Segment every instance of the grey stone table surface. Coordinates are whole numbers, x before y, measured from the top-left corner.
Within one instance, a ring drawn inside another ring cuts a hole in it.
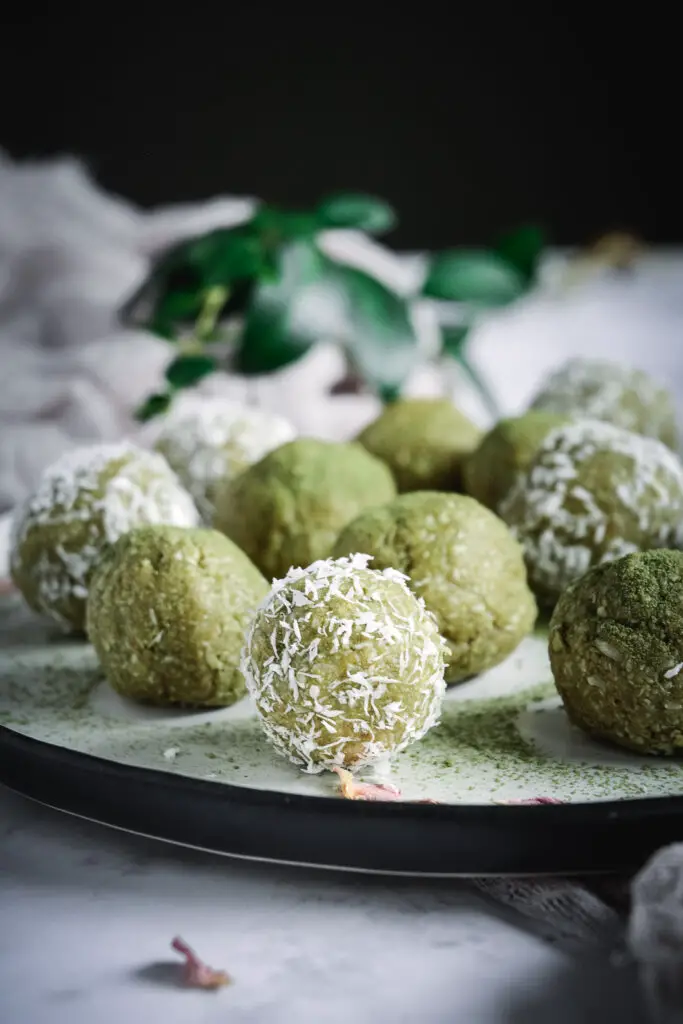
[[[596,950],[569,953],[544,940],[529,923],[487,901],[464,880],[440,881],[326,872],[233,860],[174,847],[79,820],[33,803],[0,787],[0,1021],[12,1024],[113,1024],[162,1021],[166,1024],[243,1024],[370,1024],[375,1022],[497,1024],[586,1024],[612,1019],[628,1024],[642,1021],[636,981],[629,967],[617,967]],[[179,933],[213,966],[227,969],[235,983],[215,992],[182,989],[169,942]]]

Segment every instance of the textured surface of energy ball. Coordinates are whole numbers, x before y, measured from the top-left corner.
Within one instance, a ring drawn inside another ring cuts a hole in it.
[[[294,427],[284,418],[260,408],[243,406],[218,397],[194,395],[178,405],[178,410],[171,412],[160,430],[155,447],[167,460],[192,495],[205,522],[210,525],[214,515],[216,492],[223,482],[233,478],[271,451],[296,437]]]
[[[124,443],[91,446],[70,451],[45,470],[36,490],[18,511],[14,519],[11,546],[11,568],[13,580],[31,608],[76,631],[82,630],[85,618],[85,603],[91,574],[105,548],[134,527],[148,523],[164,523],[185,527],[197,526],[199,517],[193,500],[161,456]]]
[[[551,375],[542,386],[531,405],[532,410],[551,412],[577,417],[601,420],[642,435],[657,438],[671,448],[678,449],[678,436],[674,407],[670,393],[642,371],[599,360],[573,357]]]
[[[340,444],[310,439],[298,439],[277,449],[242,474],[219,492],[214,525],[236,542],[269,579],[284,576],[291,566],[305,566],[328,555],[340,530],[364,508],[385,502],[395,496],[395,486],[389,469],[357,444]]]
[[[461,468],[464,457],[476,448],[482,433],[447,399],[404,399],[388,405],[377,419],[362,431],[357,439],[367,450],[387,464],[393,473],[399,493],[421,490],[457,490],[461,482]]]
[[[458,682],[495,665],[509,655],[532,629],[536,618],[536,604],[528,587],[521,548],[500,519],[473,499],[466,496],[433,492],[416,492],[399,497],[389,504],[363,513],[341,533],[334,550],[336,556],[363,550],[373,556],[373,564],[378,570],[391,567],[409,575],[409,585],[435,616],[448,647],[446,677],[449,682]]]
[[[87,606],[87,628],[104,672],[112,687],[123,696],[158,705],[228,706],[246,694],[240,667],[240,655],[245,633],[257,606],[268,592],[268,584],[242,551],[223,535],[214,530],[151,526],[132,530],[107,551],[93,576]]]
[[[556,607],[550,623],[549,652],[556,685],[571,720],[589,734],[643,754],[680,754],[683,750],[683,552],[658,550],[628,555],[616,561],[597,566],[565,590]]]
[[[583,420],[556,429],[547,435],[529,467],[500,506],[500,513],[524,547],[530,583],[543,603],[551,606],[566,586],[595,565],[638,550],[679,546],[683,540],[683,468],[677,456],[661,443],[602,422]]]
[[[318,771],[325,767],[361,768],[399,752],[424,735],[438,720],[445,686],[443,644],[434,619],[406,585],[405,578],[394,570],[376,571],[367,567],[368,556],[356,555],[352,559],[321,560],[304,569],[294,569],[283,579],[275,582],[271,592],[258,611],[243,650],[242,670],[267,736],[280,752],[308,771]]]
[[[467,457],[463,465],[463,480],[465,492],[495,512],[522,471],[526,470],[543,440],[552,429],[565,423],[567,417],[540,411],[527,413],[519,417],[502,420],[485,436],[475,451]]]

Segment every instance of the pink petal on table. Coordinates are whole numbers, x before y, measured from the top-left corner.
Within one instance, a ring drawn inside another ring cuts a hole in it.
[[[184,981],[187,986],[208,989],[214,989],[231,983],[231,978],[226,972],[215,970],[202,962],[193,951],[180,937],[175,937],[171,944],[172,948],[185,957],[184,974]]]
[[[350,771],[337,767],[332,768],[339,778],[339,792],[343,798],[353,800],[380,801],[395,801],[401,799],[401,792],[394,786],[387,784],[378,784],[361,782],[356,780]]]

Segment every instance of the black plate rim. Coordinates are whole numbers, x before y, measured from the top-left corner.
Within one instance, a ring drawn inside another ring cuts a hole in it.
[[[683,839],[683,796],[649,797],[610,801],[528,806],[427,804],[404,802],[364,802],[256,789],[125,764],[30,737],[0,725],[0,781],[12,789],[49,806],[120,829],[229,856],[335,869],[426,875],[486,875],[569,874],[632,869],[641,865],[660,846]]]

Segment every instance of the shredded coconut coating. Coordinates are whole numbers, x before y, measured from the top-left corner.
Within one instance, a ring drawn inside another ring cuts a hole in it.
[[[600,360],[574,358],[569,360],[548,377],[531,406],[532,410],[566,414],[604,421],[642,435],[657,438],[673,449],[678,448],[678,435],[673,404],[669,392],[642,371]]]
[[[675,454],[662,443],[596,420],[579,420],[548,433],[528,471],[522,475],[500,507],[500,514],[523,545],[530,581],[541,598],[552,604],[567,585],[596,565],[639,550],[680,547],[683,542],[683,467]]]
[[[284,579],[274,581],[272,590],[258,610],[242,653],[242,670],[267,737],[280,752],[308,772],[320,772],[324,767],[360,768],[387,758],[422,737],[438,721],[444,692],[444,644],[433,617],[407,587],[405,575],[391,569],[380,572],[368,568],[370,556],[356,553],[353,557],[317,561],[305,569],[292,569]]]
[[[161,455],[140,449],[128,443],[89,446],[69,451],[44,471],[37,489],[15,513],[11,539],[11,565],[12,577],[29,605],[36,611],[50,617],[66,628],[82,629],[85,621],[85,606],[90,578],[104,548],[136,526],[153,523],[190,527],[198,524],[198,514],[193,501]]]
[[[155,447],[167,460],[192,495],[205,523],[211,524],[215,513],[215,498],[218,487],[231,479],[281,445],[294,439],[296,431],[286,419],[260,408],[250,408],[215,397],[195,396],[180,403],[178,411],[169,415],[157,438]]]

